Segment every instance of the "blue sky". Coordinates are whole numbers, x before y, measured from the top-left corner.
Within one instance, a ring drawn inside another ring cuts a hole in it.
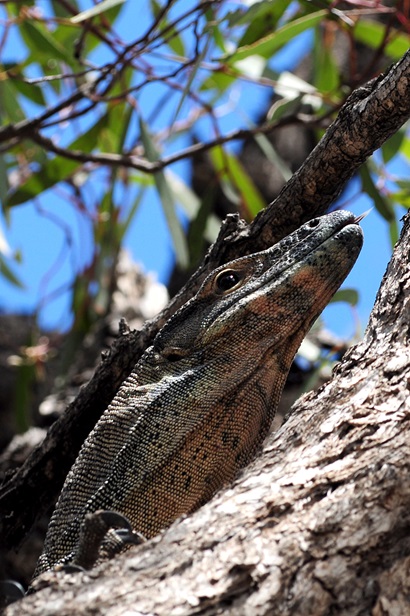
[[[40,323],[46,327],[66,329],[70,323],[68,292],[61,292],[69,283],[75,270],[86,260],[90,247],[87,227],[72,207],[60,196],[59,190],[46,193],[38,203],[29,203],[16,207],[11,211],[9,225],[3,218],[1,225],[11,249],[21,251],[24,261],[14,269],[25,285],[25,290],[19,290],[0,278],[0,306],[3,311],[16,311],[29,312],[40,306]],[[325,323],[333,331],[342,336],[350,336],[356,329],[358,317],[362,326],[365,324],[391,253],[387,225],[373,209],[361,224],[365,234],[365,245],[357,263],[343,287],[360,289],[360,301],[356,314],[345,304],[334,304],[327,308],[325,314]],[[125,246],[144,267],[147,272],[155,272],[159,279],[165,282],[172,267],[173,252],[162,210],[153,190],[142,203],[126,238]],[[270,92],[261,87],[251,101],[244,90],[237,104],[240,114],[229,114],[223,126],[226,131],[236,128],[241,114],[256,118]],[[136,4],[130,2],[125,6],[118,28],[126,39],[136,37],[135,22],[142,30],[147,23],[143,6],[144,2]],[[359,190],[359,182],[353,182],[340,201],[357,215],[373,206],[367,198],[353,198]],[[309,38],[305,38],[294,42],[296,52],[288,49],[276,59],[274,69],[279,70],[290,70],[295,63],[298,48],[306,48]],[[11,60],[23,52],[18,39],[11,37],[2,60]],[[173,166],[172,171],[189,180],[189,163],[180,163]],[[150,114],[150,100],[141,101],[142,113]],[[98,199],[98,192],[89,190],[90,201]],[[198,135],[206,129],[198,123]],[[38,6],[47,6],[47,2],[37,2]]]

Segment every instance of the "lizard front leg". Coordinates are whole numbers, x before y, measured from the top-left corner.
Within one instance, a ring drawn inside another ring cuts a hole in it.
[[[88,570],[92,568],[98,561],[112,558],[124,550],[127,545],[138,545],[142,543],[146,540],[144,536],[133,529],[129,520],[123,515],[115,511],[103,510],[99,510],[95,512],[86,514],[81,528],[78,545],[73,560],[71,564],[65,566],[65,571],[83,569]]]

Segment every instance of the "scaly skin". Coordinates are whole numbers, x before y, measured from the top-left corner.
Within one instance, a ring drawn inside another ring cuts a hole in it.
[[[309,222],[274,246],[262,252],[243,257],[219,268],[209,275],[195,297],[184,305],[167,323],[144,354],[85,442],[67,478],[52,518],[35,575],[56,565],[74,560],[85,515],[96,510],[114,510],[126,516],[135,530],[150,538],[183,514],[192,512],[203,504],[253,458],[269,430],[292,360],[303,337],[349,272],[361,249],[362,233],[353,215],[347,212],[336,212]]]

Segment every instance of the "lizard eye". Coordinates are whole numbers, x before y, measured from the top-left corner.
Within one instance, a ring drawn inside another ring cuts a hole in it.
[[[227,269],[219,273],[216,278],[215,283],[217,288],[220,292],[224,293],[236,287],[241,280],[242,280],[242,276],[236,271],[231,269]]]

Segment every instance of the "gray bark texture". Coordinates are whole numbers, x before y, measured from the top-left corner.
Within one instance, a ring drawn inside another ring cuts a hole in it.
[[[316,392],[300,399],[279,431],[270,436],[261,454],[234,482],[188,519],[182,519],[158,537],[87,573],[70,574],[48,572],[36,582],[37,593],[7,608],[6,616],[91,614],[112,616],[220,614],[261,615],[398,615],[410,614],[410,350],[410,218],[406,218],[402,235],[381,286],[363,341],[348,351],[329,382]],[[406,114],[402,100],[407,100],[407,118],[410,112],[408,59],[399,89],[403,122]],[[357,149],[368,155],[367,137],[363,129],[356,135]],[[390,95],[380,105],[379,113],[388,113],[394,87],[390,84]],[[358,120],[366,113],[366,98],[358,101]],[[341,151],[354,150],[346,141],[335,144]],[[331,161],[336,153],[328,144]],[[371,114],[378,114],[377,104]],[[314,153],[308,160],[313,165]]]

